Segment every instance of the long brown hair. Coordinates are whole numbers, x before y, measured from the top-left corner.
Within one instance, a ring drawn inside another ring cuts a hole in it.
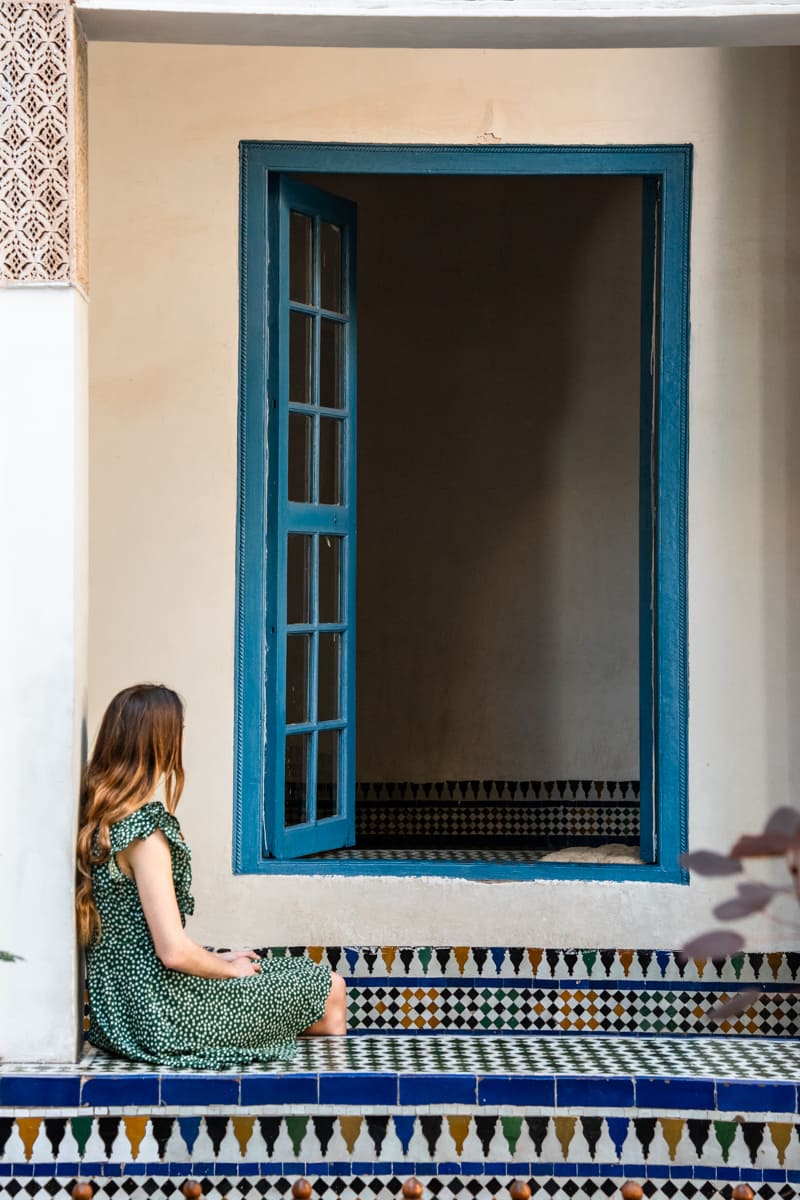
[[[110,826],[146,803],[164,776],[166,808],[173,813],[177,806],[184,784],[182,751],[183,704],[178,694],[163,685],[139,684],[119,692],[111,701],[103,717],[91,757],[85,769],[81,791],[79,827],[77,842],[77,879],[76,902],[78,933],[83,945],[93,940],[100,934],[100,919],[92,894],[92,867],[106,861],[110,852]]]

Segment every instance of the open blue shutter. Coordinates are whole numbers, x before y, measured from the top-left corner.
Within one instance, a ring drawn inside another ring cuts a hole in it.
[[[270,190],[271,254],[267,302],[270,315],[270,424],[268,480],[268,536],[266,812],[267,850],[275,858],[286,859],[354,844],[355,837],[355,665],[356,444],[355,205],[286,176],[277,176]]]

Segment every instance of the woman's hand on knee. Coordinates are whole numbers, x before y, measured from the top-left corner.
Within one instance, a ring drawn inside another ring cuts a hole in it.
[[[232,977],[237,978],[252,976],[260,974],[260,962],[256,959],[255,961],[247,956],[241,956],[229,961],[231,969],[233,973]]]
[[[231,963],[235,962],[239,959],[245,958],[254,961],[258,961],[260,957],[254,950],[238,950],[236,951],[231,951],[217,952],[219,957],[223,960]]]

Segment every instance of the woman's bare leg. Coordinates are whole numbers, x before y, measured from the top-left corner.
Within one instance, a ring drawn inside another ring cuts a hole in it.
[[[304,1036],[335,1035],[341,1035],[346,1034],[346,985],[344,979],[337,972],[331,972],[332,980],[331,989],[326,1002],[324,1013],[322,1018],[304,1031]]]

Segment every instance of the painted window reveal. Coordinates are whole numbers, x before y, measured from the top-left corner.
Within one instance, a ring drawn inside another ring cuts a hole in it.
[[[676,859],[686,840],[686,646],[685,546],[689,200],[691,156],[690,147],[360,147],[246,143],[242,147],[242,347],[240,393],[239,516],[234,864],[237,871],[440,874],[516,878],[539,876],[685,881]],[[353,845],[355,838],[355,378],[354,205],[292,176],[350,172],[367,174],[628,175],[642,179],[642,249],[640,499],[640,864],[604,866],[560,862],[544,864],[372,861],[351,857],[309,861],[302,856]]]
[[[354,295],[355,212],[352,203],[281,176],[274,193],[277,224],[274,302],[278,351],[270,384],[274,416],[269,445],[269,460],[277,463],[275,521],[268,564],[272,619],[267,613],[266,837],[269,854],[276,858],[288,858],[352,844],[354,837],[353,665],[354,661],[355,477]]]

